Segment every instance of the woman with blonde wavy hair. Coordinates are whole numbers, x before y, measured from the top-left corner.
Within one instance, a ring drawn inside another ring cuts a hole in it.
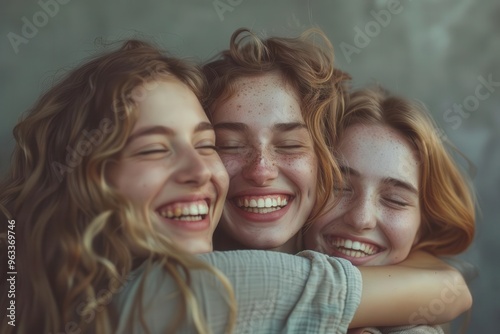
[[[79,330],[107,334],[116,326],[111,321],[113,313],[107,306],[139,263],[146,266],[156,262],[173,277],[198,331],[204,333],[206,325],[186,280],[181,275],[191,269],[203,269],[215,275],[226,288],[229,304],[234,305],[234,296],[228,280],[214,268],[189,255],[212,251],[212,232],[218,222],[227,189],[227,174],[215,150],[214,132],[198,100],[203,97],[205,86],[204,79],[196,68],[182,61],[164,56],[161,52],[145,43],[131,40],[118,50],[99,57],[75,69],[41,97],[29,113],[14,129],[16,144],[9,175],[2,183],[1,205],[5,214],[15,227],[16,243],[7,250],[15,251],[17,271],[16,327],[11,327],[2,318],[2,334],[11,329],[22,333],[71,331]],[[229,320],[228,329],[235,324]],[[234,306],[230,311],[234,319]]]
[[[454,269],[432,258],[409,259],[399,266],[357,269],[347,261],[307,251],[298,256],[262,251],[212,252],[212,234],[219,220],[228,184],[227,174],[215,150],[215,134],[201,106],[206,83],[197,68],[171,57],[144,42],[131,40],[115,51],[108,52],[76,68],[43,95],[13,130],[16,143],[9,173],[1,182],[0,204],[4,216],[1,228],[1,261],[9,264],[8,277],[1,278],[1,307],[9,312],[1,320],[1,333],[70,332],[87,333],[160,333],[164,332],[209,333],[255,331],[262,332],[345,332],[348,327],[372,324],[370,310],[375,304],[387,312],[377,320],[387,325],[405,323],[412,311],[439,296],[446,278],[458,284],[464,281]],[[470,304],[470,294],[466,290],[433,321],[446,321],[460,313]],[[425,288],[426,293],[413,297],[406,307],[395,307],[399,301],[409,299],[415,288]],[[386,276],[394,277],[388,286]]]
[[[393,95],[378,87],[353,92],[345,112],[339,116],[335,150],[344,179],[343,186],[337,191],[339,203],[328,211],[305,231],[304,240],[306,249],[312,249],[334,256],[346,259],[357,266],[391,265],[403,261],[412,251],[421,250],[437,256],[449,256],[456,255],[466,250],[472,242],[475,229],[475,203],[474,194],[469,182],[459,169],[451,155],[456,150],[446,139],[438,136],[436,125],[422,104]],[[410,332],[410,328],[382,328],[381,332]],[[421,323],[422,319],[418,315],[409,320],[413,324]],[[428,332],[442,332],[439,327],[427,328]],[[371,333],[380,333],[375,329],[364,329]],[[455,298],[450,292],[445,299]]]
[[[331,155],[336,126],[335,119],[337,113],[342,111],[347,96],[345,86],[350,76],[334,68],[334,58],[333,47],[323,32],[318,29],[309,29],[297,38],[271,37],[264,39],[246,29],[238,29],[232,34],[229,48],[202,67],[211,88],[207,103],[207,110],[215,128],[219,153],[229,173],[230,183],[228,195],[220,225],[215,233],[215,249],[271,249],[294,254],[300,249],[299,231],[304,225],[314,220],[326,204],[332,189],[340,178],[338,167]]]

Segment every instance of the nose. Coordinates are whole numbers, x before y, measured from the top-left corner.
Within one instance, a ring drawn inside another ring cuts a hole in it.
[[[277,178],[278,174],[278,167],[274,158],[273,152],[271,152],[269,148],[263,147],[254,148],[249,156],[248,160],[244,166],[243,165],[242,174],[243,178],[247,180],[250,183],[256,186],[265,186],[270,184],[273,180]]]
[[[372,229],[376,226],[377,222],[377,207],[375,203],[376,199],[374,195],[364,194],[363,195],[352,198],[347,211],[344,216],[347,223],[352,226],[355,230],[360,231]]]
[[[178,156],[178,160],[176,164],[177,168],[176,173],[176,181],[182,184],[191,184],[195,186],[200,186],[208,182],[211,176],[211,172],[203,158],[194,148],[188,148],[182,150],[180,155]]]

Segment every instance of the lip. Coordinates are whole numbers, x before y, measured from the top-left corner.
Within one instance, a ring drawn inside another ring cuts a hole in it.
[[[382,252],[383,252],[386,248],[376,243],[369,239],[351,236],[335,234],[323,234],[322,237],[324,246],[327,253],[331,256],[343,258],[349,261],[356,266],[360,266],[364,265],[378,256]],[[347,239],[354,241],[357,241],[362,243],[369,244],[377,248],[377,250],[374,254],[365,256],[359,257],[350,256],[340,251],[338,248],[331,244],[331,240],[336,238]]]
[[[212,208],[211,205],[212,201],[208,195],[202,194],[197,194],[195,195],[190,195],[176,198],[163,203],[155,208],[155,213],[161,221],[165,224],[173,226],[177,229],[194,232],[199,231],[203,231],[209,229],[211,225],[210,213]],[[200,216],[205,216],[200,220],[192,221],[176,219],[172,218],[165,217],[160,214],[160,210],[165,207],[170,206],[174,204],[181,203],[186,203],[199,202],[204,200],[208,206],[208,213]]]
[[[230,198],[228,198],[228,202],[231,203],[231,207],[244,219],[252,222],[261,223],[271,223],[276,221],[283,217],[288,211],[291,205],[294,200],[294,195],[289,192],[278,189],[267,188],[265,189],[250,189],[231,194]],[[239,197],[249,197],[254,196],[258,197],[273,196],[277,195],[284,196],[288,197],[288,201],[287,205],[278,210],[266,213],[259,213],[249,212],[239,207],[236,203]]]

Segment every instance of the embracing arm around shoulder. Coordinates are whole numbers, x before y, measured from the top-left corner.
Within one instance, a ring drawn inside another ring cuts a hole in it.
[[[249,332],[262,333],[294,332],[301,333],[325,333],[334,328],[336,332],[346,332],[359,303],[361,291],[361,276],[359,270],[346,260],[329,257],[323,254],[309,251],[301,252],[298,256],[268,251],[247,250],[208,253],[200,255],[199,259],[210,264],[224,273],[233,286],[237,302],[237,315],[235,333]],[[113,308],[117,316],[117,333],[144,333],[144,323],[152,333],[165,332],[178,316],[178,311],[184,308],[177,286],[167,271],[159,264],[153,264],[149,271],[142,265],[131,275],[125,287],[114,297]],[[225,290],[214,275],[204,270],[191,270],[190,275],[190,285],[194,296],[210,328],[213,333],[224,333],[228,319],[229,308],[225,295]],[[192,321],[188,314],[178,328],[177,333],[194,333]]]
[[[471,307],[472,303],[472,297],[464,279],[458,271],[437,258],[424,252],[419,251],[412,254],[404,261],[396,265],[387,266],[359,267],[363,280],[363,289],[360,304],[349,328],[368,326],[392,326],[408,324],[412,325],[435,324],[445,323],[452,320]]]

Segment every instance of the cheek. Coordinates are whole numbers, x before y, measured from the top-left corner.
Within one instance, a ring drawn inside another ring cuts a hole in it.
[[[224,197],[227,193],[228,188],[229,184],[229,178],[228,173],[225,166],[219,158],[215,158],[207,163],[209,168],[218,187],[220,192],[221,192],[220,196]]]
[[[241,172],[245,165],[249,163],[250,162],[250,158],[249,157],[245,155],[235,154],[220,154],[220,158],[229,176],[229,178],[231,178],[235,176]]]
[[[409,215],[395,215],[391,220],[393,223],[386,227],[386,232],[390,238],[393,249],[393,253],[398,256],[398,260],[402,260],[407,257],[414,243],[415,238],[418,230],[419,224],[419,220],[416,220],[416,217]],[[401,224],[401,222],[405,222],[407,224]]]
[[[313,225],[315,229],[316,229],[318,234],[320,230],[326,230],[330,231],[332,229],[336,229],[338,224],[338,218],[342,215],[342,211],[340,210],[339,205],[338,205],[334,207],[330,207],[330,209],[326,211],[315,221]]]
[[[329,210],[323,215],[311,224],[311,226],[305,231],[304,240],[304,246],[308,249],[324,252],[324,243],[323,234],[333,232],[337,230],[340,230],[339,225],[340,223],[338,219],[340,213],[334,208]]]
[[[134,166],[125,166],[116,170],[113,183],[116,190],[121,194],[133,202],[138,203],[143,203],[152,199],[154,195],[158,192],[161,184],[165,182],[168,176],[163,169],[156,167]]]
[[[300,188],[307,192],[308,196],[316,197],[316,187],[318,170],[317,160],[314,154],[305,154],[301,156],[289,157],[286,156],[278,158],[277,163],[282,171],[286,171],[287,176]]]

